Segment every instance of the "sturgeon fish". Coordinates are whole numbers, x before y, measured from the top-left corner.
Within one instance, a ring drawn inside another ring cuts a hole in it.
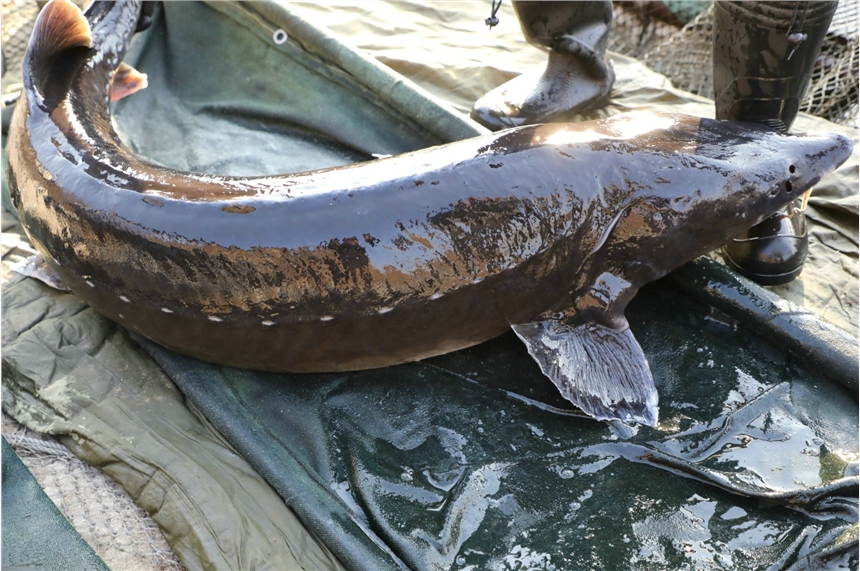
[[[9,135],[9,181],[14,206],[32,243],[70,289],[106,317],[173,350],[215,363],[267,371],[312,372],[359,370],[418,360],[475,345],[513,329],[564,396],[593,417],[656,424],[657,394],[645,356],[629,329],[623,310],[639,288],[687,261],[718,246],[802,194],[850,156],[851,140],[839,134],[787,135],[756,125],[653,113],[623,114],[595,122],[528,126],[367,163],[284,176],[234,177],[176,171],[151,163],[128,150],[111,126],[109,85],[137,23],[141,2],[94,2],[85,15],[66,0],[52,0],[38,19],[24,64],[24,88]]]

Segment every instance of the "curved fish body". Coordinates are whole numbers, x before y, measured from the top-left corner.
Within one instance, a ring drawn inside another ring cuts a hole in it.
[[[597,418],[657,422],[657,399],[648,366],[624,319],[623,308],[641,285],[718,246],[804,192],[851,154],[850,141],[842,135],[788,136],[754,125],[648,113],[621,115],[595,122],[524,127],[368,163],[286,176],[249,178],[179,172],[147,162],[126,148],[110,125],[109,84],[137,22],[138,2],[95,2],[87,13],[90,40],[69,39],[40,17],[25,64],[25,87],[9,136],[9,177],[14,206],[31,241],[70,289],[108,318],[169,348],[212,362],[261,370],[304,372],[366,369],[417,360],[481,343],[514,327],[542,368],[570,400]],[[83,28],[87,21],[64,2],[54,0],[52,19]]]

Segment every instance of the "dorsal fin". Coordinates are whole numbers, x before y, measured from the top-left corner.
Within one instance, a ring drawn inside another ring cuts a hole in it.
[[[39,15],[34,27],[29,46],[29,57],[32,65],[49,65],[57,55],[68,49],[80,47],[91,48],[93,44],[91,29],[88,21],[79,8],[70,0],[51,0],[43,9]]]

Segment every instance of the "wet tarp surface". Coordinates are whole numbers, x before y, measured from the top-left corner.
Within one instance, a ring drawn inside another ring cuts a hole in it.
[[[668,279],[642,290],[627,313],[652,368],[661,400],[661,422],[655,429],[592,422],[569,408],[512,334],[466,351],[385,370],[333,375],[272,375],[218,367],[183,357],[128,334],[73,297],[6,270],[28,247],[12,217],[3,214],[3,409],[30,428],[59,435],[75,452],[119,481],[158,523],[184,564],[191,569],[330,569],[334,568],[497,569],[724,569],[857,568],[857,390],[848,391],[809,359],[801,359],[752,331],[756,328],[706,305]],[[138,152],[168,165],[216,172],[253,174],[336,165],[433,144],[480,131],[366,61],[349,60],[351,52],[276,6],[251,4],[244,8],[217,3],[168,3],[149,35],[140,37],[130,57],[150,78],[150,88],[117,106],[119,132]],[[856,301],[856,151],[851,163],[821,188],[816,209],[828,221],[812,233],[826,249],[849,253],[838,261],[848,268],[821,281],[847,284],[835,294]],[[616,58],[617,85],[609,111],[645,106],[703,115],[713,114],[707,100],[683,96],[633,61]],[[303,6],[314,22],[328,14],[333,27],[370,28],[380,44],[399,42],[427,55],[441,37],[415,42],[409,30],[384,31],[372,9]],[[451,28],[486,17],[484,3],[446,3],[433,8],[401,3],[387,21],[437,18]],[[463,78],[473,53],[449,65],[438,64],[437,94],[460,93],[444,77]],[[832,319],[845,329],[856,328],[856,316],[842,305]],[[423,82],[429,74],[420,62],[400,70]],[[330,109],[350,110],[332,133]],[[276,74],[281,68],[300,77],[299,86]],[[824,122],[803,118],[797,128],[816,128]],[[281,45],[273,40],[280,29],[290,38]]]
[[[193,401],[285,498],[296,497],[309,487],[332,500],[337,498],[409,567],[417,569],[491,569],[680,568],[699,565],[737,569],[758,569],[779,561],[822,566],[848,563],[853,554],[857,489],[856,470],[839,451],[856,450],[856,402],[841,389],[745,331],[710,316],[710,310],[664,283],[641,292],[628,314],[659,384],[662,421],[657,429],[610,426],[574,416],[513,334],[465,351],[408,365],[350,375],[267,375],[205,365],[144,342],[146,348]],[[309,518],[328,512],[315,507]]]

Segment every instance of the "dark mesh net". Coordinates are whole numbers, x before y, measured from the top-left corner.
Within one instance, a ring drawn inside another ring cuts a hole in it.
[[[681,27],[678,18],[666,7],[671,3],[653,2],[615,2],[615,16],[610,44],[611,48],[621,53],[642,59],[649,67],[668,77],[676,87],[713,99],[712,66],[712,37],[713,5],[709,6],[696,17]],[[860,24],[860,3],[853,1],[842,1],[839,5],[815,66],[806,96],[801,106],[802,111],[842,124],[856,124],[858,113],[858,46],[858,31]]]

